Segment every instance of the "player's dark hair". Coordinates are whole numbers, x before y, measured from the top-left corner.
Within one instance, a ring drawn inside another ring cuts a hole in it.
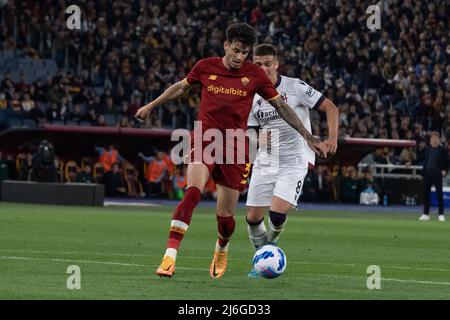
[[[277,50],[274,45],[264,43],[255,47],[254,50],[253,55],[256,56],[274,56],[276,59],[277,57]]]
[[[236,23],[229,26],[226,30],[226,39],[228,43],[232,43],[234,41],[240,41],[243,45],[247,46],[252,47],[256,41],[256,33],[253,27],[245,23]]]

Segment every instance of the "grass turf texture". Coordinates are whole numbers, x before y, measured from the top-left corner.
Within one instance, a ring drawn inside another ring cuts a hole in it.
[[[228,269],[221,280],[211,280],[208,274],[217,233],[214,209],[198,208],[194,214],[190,228],[183,242],[178,256],[175,276],[171,279],[160,279],[154,273],[164,253],[172,207],[139,208],[135,207],[114,207],[98,208],[31,205],[0,203],[0,299],[264,299],[450,299],[450,223],[431,222],[419,222],[416,215],[410,213],[330,212],[306,211],[292,212],[279,244],[287,255],[287,269],[281,277],[272,280],[247,278],[253,251],[248,240],[243,209],[236,216],[237,226],[231,242]],[[381,290],[369,290],[366,286],[368,265],[379,265],[381,269]],[[78,265],[81,269],[81,290],[67,290],[66,283],[69,276],[66,272],[68,265]]]

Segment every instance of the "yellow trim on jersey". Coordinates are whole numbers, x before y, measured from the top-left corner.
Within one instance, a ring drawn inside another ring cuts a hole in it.
[[[183,81],[185,81],[187,85],[191,86],[192,85],[188,82],[187,78],[184,78]]]
[[[272,98],[268,99],[265,100],[270,101],[275,99],[281,96],[278,94]]]

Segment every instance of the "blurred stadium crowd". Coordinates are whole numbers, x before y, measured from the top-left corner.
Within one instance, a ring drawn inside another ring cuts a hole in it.
[[[257,29],[258,42],[274,43],[279,49],[280,73],[288,76],[299,77],[323,93],[337,105],[340,111],[340,137],[411,139],[418,141],[417,149],[379,150],[367,159],[368,163],[419,164],[419,155],[431,131],[439,131],[445,144],[450,137],[450,2],[437,0],[422,1],[400,0],[382,1],[381,30],[370,31],[367,27],[367,1],[300,1],[248,0],[202,1],[198,0],[158,1],[128,0],[112,2],[106,0],[77,2],[82,10],[81,30],[67,30],[66,25],[68,0],[16,1],[2,1],[0,20],[0,109],[8,115],[8,123],[33,126],[48,123],[82,125],[157,128],[191,128],[196,116],[200,93],[197,87],[186,97],[161,107],[142,125],[132,117],[139,107],[155,98],[170,84],[183,78],[196,61],[204,57],[222,55],[225,27],[232,22],[247,22]],[[312,114],[313,134],[326,136],[326,122],[319,113]]]
[[[35,154],[27,153],[19,153],[15,159],[8,155],[4,158],[0,149],[0,181],[10,179],[23,181],[96,183],[105,185],[105,196],[110,197],[151,198],[162,198],[181,199],[187,184],[186,174],[184,165],[175,166],[168,153],[158,150],[154,156],[146,156],[140,153],[136,156],[141,160],[136,167],[127,160],[121,157],[119,152],[114,145],[95,148],[99,155],[97,159],[86,157],[82,158],[79,162],[71,160],[64,162],[54,153],[50,143],[51,153],[48,157],[48,161],[43,161],[47,156],[39,154],[42,149],[49,142],[43,141]],[[369,188],[378,193],[382,193],[370,169],[360,173],[354,166],[343,167],[335,166],[332,170],[324,165],[320,165],[309,173],[305,181],[301,201],[312,202],[326,202],[331,199],[344,202],[359,203],[361,193]],[[216,187],[214,181],[210,178],[205,188],[204,198],[211,199],[216,199]],[[241,193],[242,199],[246,197],[247,189]]]

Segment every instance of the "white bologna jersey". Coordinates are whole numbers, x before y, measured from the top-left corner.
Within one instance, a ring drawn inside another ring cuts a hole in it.
[[[248,124],[249,127],[259,126],[263,130],[277,129],[279,133],[278,141],[279,163],[280,166],[291,164],[298,163],[298,157],[302,158],[302,163],[308,163],[315,164],[315,155],[302,136],[281,117],[272,105],[256,93],[253,100],[252,110],[249,115]],[[293,109],[307,130],[311,133],[311,126],[309,110],[318,108],[325,97],[322,93],[316,90],[300,79],[283,76],[279,76],[278,80],[275,86],[282,99]],[[258,162],[258,157],[261,157],[261,150],[258,150],[257,158],[255,164]],[[277,147],[273,144],[272,148]]]

